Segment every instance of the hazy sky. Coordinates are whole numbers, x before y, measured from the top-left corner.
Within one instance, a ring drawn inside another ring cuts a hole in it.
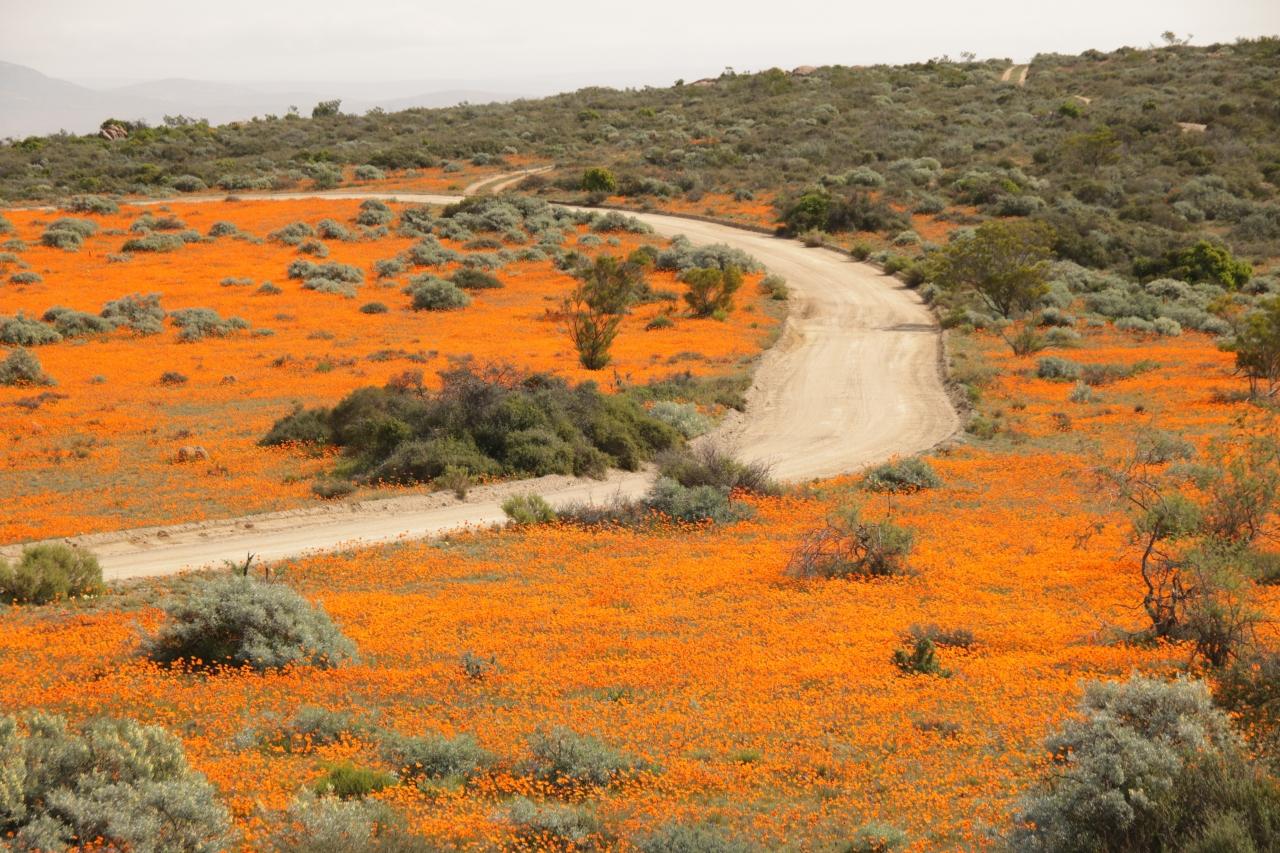
[[[744,71],[803,64],[901,62],[970,50],[981,56],[1027,58],[1037,51],[1075,52],[1090,47],[1145,46],[1170,29],[1204,43],[1280,32],[1280,0],[1077,0],[1073,2],[909,0],[791,0],[707,2],[700,0],[555,0],[511,2],[488,0],[342,0],[164,0],[0,0],[0,58],[85,83],[178,77],[225,81],[454,80],[471,82],[537,80],[565,74],[595,76],[603,82],[668,84],[675,78],[716,74],[727,65]]]

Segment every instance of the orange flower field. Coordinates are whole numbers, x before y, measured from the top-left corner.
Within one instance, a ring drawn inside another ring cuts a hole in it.
[[[275,419],[300,405],[332,404],[356,387],[378,384],[407,370],[421,370],[429,384],[453,357],[472,356],[479,362],[508,361],[527,369],[552,371],[574,381],[593,379],[607,388],[687,371],[697,375],[727,372],[758,354],[776,323],[752,278],[726,322],[675,315],[674,327],[645,331],[645,325],[669,303],[641,305],[623,323],[608,370],[584,371],[554,312],[575,283],[549,261],[511,263],[496,271],[505,288],[477,291],[469,308],[448,312],[413,312],[401,289],[414,270],[381,282],[371,269],[375,260],[394,257],[416,241],[393,234],[377,240],[326,241],[331,253],[319,261],[357,265],[366,280],[354,299],[311,291],[285,276],[289,262],[304,256],[291,246],[223,237],[162,254],[137,253],[127,262],[113,262],[136,215],[168,211],[204,235],[214,222],[229,221],[256,239],[299,219],[313,225],[327,217],[352,227],[357,200],[270,200],[124,208],[118,215],[93,216],[100,228],[77,253],[41,246],[40,233],[61,211],[11,211],[17,235],[30,246],[18,256],[44,280],[30,284],[4,284],[2,315],[40,316],[55,305],[97,314],[106,302],[133,293],[159,293],[165,310],[202,307],[249,321],[250,329],[186,344],[170,324],[158,335],[139,337],[125,331],[31,348],[56,385],[47,389],[0,387],[0,543],[288,508],[312,500],[308,480],[326,461],[255,445]],[[175,465],[175,452],[182,445],[203,445],[211,461]],[[606,244],[583,251],[624,253],[655,238],[623,234],[617,247]],[[655,289],[680,290],[671,272],[649,275]],[[161,375],[172,370],[188,378],[182,385],[161,384]],[[358,309],[370,301],[386,304],[388,313],[366,314]],[[266,280],[282,289],[277,295],[257,292]]]
[[[331,670],[193,675],[157,668],[137,656],[138,633],[159,623],[158,593],[185,582],[134,586],[104,600],[10,613],[0,645],[1,709],[48,708],[77,719],[107,712],[162,724],[183,737],[191,760],[226,795],[248,850],[328,758],[381,766],[372,745],[356,739],[307,752],[258,747],[237,736],[248,729],[267,730],[305,703],[354,712],[405,734],[469,732],[500,758],[499,770],[466,789],[425,792],[399,785],[377,795],[405,814],[414,830],[451,849],[490,849],[513,843],[500,814],[504,799],[540,789],[519,771],[531,732],[564,724],[647,759],[661,770],[585,796],[618,844],[673,819],[711,822],[772,847],[808,850],[839,842],[873,819],[904,829],[913,851],[987,848],[1045,762],[1042,739],[1073,707],[1084,679],[1173,670],[1188,661],[1187,648],[1121,644],[1117,630],[1141,627],[1141,591],[1124,516],[1103,498],[1092,472],[1099,461],[1123,454],[1138,427],[1153,425],[1200,441],[1226,430],[1266,428],[1250,404],[1215,402],[1242,383],[1208,337],[1148,338],[1088,328],[1075,361],[1156,366],[1100,388],[1093,403],[1069,403],[1070,384],[1035,379],[1035,359],[1015,358],[995,337],[953,338],[959,358],[994,369],[981,409],[1003,426],[993,440],[954,443],[930,457],[944,486],[891,499],[861,491],[856,477],[832,479],[780,498],[750,498],[755,518],[723,527],[584,528],[556,525],[495,531],[303,559],[282,567],[288,582],[325,607],[360,650],[361,662]],[[185,518],[182,500],[224,491],[222,511],[301,499],[301,492],[266,483],[303,464],[251,448],[266,422],[292,399],[324,400],[404,367],[392,361],[315,373],[318,358],[344,359],[386,347],[488,352],[466,319],[402,317],[364,317],[347,300],[285,291],[297,321],[272,321],[280,301],[261,307],[208,284],[223,275],[277,276],[289,253],[269,248],[253,263],[218,257],[220,244],[168,259],[195,279],[194,255],[208,251],[200,283],[162,285],[166,270],[100,268],[62,283],[57,272],[100,256],[35,256],[59,302],[91,305],[119,292],[165,288],[169,305],[207,304],[280,329],[277,337],[188,345],[122,339],[100,344],[110,398],[84,402],[94,388],[72,345],[39,351],[69,399],[20,417],[43,427],[13,434],[4,483],[52,483],[58,469],[87,463],[30,459],[76,433],[74,412],[102,424],[102,449],[91,448],[93,466],[135,477],[115,435],[156,449],[136,471],[164,495],[159,504],[122,509],[148,518]],[[911,576],[889,580],[798,582],[782,574],[792,548],[834,508],[853,501],[916,531]],[[540,300],[566,284],[533,266],[471,310],[508,318],[514,339],[494,353],[578,377],[560,339],[545,333]],[[170,430],[215,424],[219,456],[240,473],[176,483],[162,459]],[[973,631],[973,648],[939,652],[950,679],[903,675],[889,660],[912,624]],[[8,539],[69,521],[112,490],[104,483],[92,497],[53,496],[53,487],[5,499]],[[758,338],[744,309],[727,324],[681,322],[673,332],[723,364],[747,354]],[[154,375],[172,366],[190,373],[210,405],[170,402]],[[652,376],[648,336],[629,328],[620,342],[620,370]],[[256,231],[320,212],[306,206],[241,205]],[[468,679],[458,660],[465,651],[496,660],[498,669],[483,680]],[[324,354],[308,351],[308,330],[325,327],[338,333]],[[358,244],[334,247],[338,258],[367,263],[380,251]],[[21,296],[31,311],[54,297],[33,290]],[[298,360],[283,372],[265,365],[279,352]],[[1274,588],[1267,588],[1263,607],[1280,616]],[[217,385],[226,371],[239,374],[236,386]],[[253,414],[235,414],[253,392]],[[125,411],[126,390],[143,404]]]

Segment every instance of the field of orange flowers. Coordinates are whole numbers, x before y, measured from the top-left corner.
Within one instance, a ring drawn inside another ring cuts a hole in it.
[[[251,328],[226,337],[183,344],[169,325],[161,334],[141,338],[120,330],[108,336],[67,340],[31,350],[58,384],[48,389],[0,387],[0,543],[287,508],[310,501],[309,478],[326,462],[275,449],[258,448],[255,441],[294,404],[332,404],[355,388],[384,381],[408,369],[421,370],[429,382],[450,358],[470,355],[481,361],[508,361],[528,369],[553,371],[574,381],[639,382],[685,370],[698,374],[728,371],[759,353],[775,322],[752,280],[726,322],[679,317],[672,328],[644,330],[662,304],[640,306],[624,321],[609,369],[593,373],[583,370],[557,321],[550,315],[575,282],[547,261],[511,263],[497,272],[505,288],[478,292],[465,311],[414,313],[401,289],[408,274],[378,282],[371,268],[375,260],[393,257],[415,241],[394,234],[377,240],[328,241],[328,260],[358,266],[367,277],[355,299],[305,290],[285,272],[298,250],[272,241],[253,242],[225,237],[161,254],[136,253],[128,262],[114,262],[133,219],[149,208],[135,207],[95,218],[100,230],[76,253],[39,245],[43,226],[63,213],[14,210],[7,215],[28,247],[18,255],[43,281],[4,285],[4,315],[40,316],[55,304],[96,314],[107,301],[134,293],[160,293],[165,310],[201,307],[247,320]],[[331,218],[352,226],[357,200],[247,201],[173,205],[166,209],[203,235],[214,222],[227,221],[259,239],[290,222]],[[203,445],[212,457],[208,463],[174,464],[175,451],[182,445]],[[647,237],[623,236],[620,245],[583,250],[625,253]],[[654,288],[680,291],[671,273],[652,273]],[[172,370],[188,378],[182,385],[161,384],[161,375]],[[389,312],[369,315],[358,309],[369,302],[383,302]],[[282,289],[277,295],[258,292],[266,280]]]
[[[618,843],[671,820],[711,822],[770,847],[809,850],[848,840],[857,828],[875,819],[906,830],[911,850],[983,849],[1006,823],[1018,796],[1043,769],[1042,739],[1076,702],[1082,678],[1122,677],[1135,667],[1162,672],[1186,662],[1186,648],[1123,645],[1115,629],[1141,627],[1140,590],[1124,517],[1095,489],[1094,466],[1124,452],[1136,429],[1150,424],[1201,439],[1259,417],[1249,404],[1219,402],[1240,385],[1226,356],[1202,335],[1156,340],[1089,328],[1082,346],[1066,355],[1083,362],[1156,365],[1101,388],[1091,403],[1069,402],[1069,385],[1034,378],[1034,359],[1016,358],[995,338],[979,336],[958,349],[995,371],[984,392],[983,412],[1003,425],[995,440],[958,443],[933,455],[943,487],[893,499],[865,494],[854,476],[823,482],[784,498],[753,498],[755,518],[721,528],[585,529],[563,526],[516,529],[299,560],[284,567],[285,579],[328,610],[360,648],[362,662],[334,670],[200,676],[163,671],[138,660],[138,635],[160,619],[146,587],[123,593],[111,602],[10,613],[0,647],[1,708],[45,707],[79,718],[98,713],[126,714],[167,726],[183,737],[193,761],[225,794],[250,849],[298,789],[319,776],[322,760],[343,757],[378,766],[372,745],[356,740],[308,754],[264,750],[236,737],[309,703],[359,713],[407,734],[468,732],[503,759],[504,768],[466,790],[428,794],[403,785],[378,794],[406,815],[415,830],[456,848],[488,849],[510,843],[510,831],[496,816],[512,793],[541,793],[516,767],[528,756],[527,737],[538,728],[565,724],[650,760],[662,770],[587,798]],[[852,500],[916,530],[911,576],[889,580],[797,582],[782,574],[793,546],[831,509]],[[950,678],[901,675],[889,658],[917,622],[973,631],[974,648],[940,652]],[[496,658],[498,669],[482,682],[468,679],[458,661],[463,651]],[[1265,607],[1280,614],[1280,601],[1270,592]]]

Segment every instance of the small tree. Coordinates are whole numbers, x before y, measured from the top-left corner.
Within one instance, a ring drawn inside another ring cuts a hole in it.
[[[987,222],[977,228],[971,237],[955,240],[936,255],[930,270],[932,280],[947,290],[973,293],[1000,317],[1010,321],[1027,314],[1048,291],[1047,279],[1053,236],[1051,229],[1041,223],[1019,220]],[[1005,340],[1013,346],[1011,339],[1005,335]]]
[[[341,99],[333,99],[319,102],[315,105],[312,111],[312,118],[318,118],[334,116],[338,115],[340,111]]]
[[[696,317],[707,317],[732,310],[734,294],[741,288],[743,280],[741,271],[735,266],[730,265],[722,269],[714,267],[688,269],[680,278],[689,287],[683,297]]]
[[[1259,309],[1244,317],[1235,335],[1223,345],[1224,349],[1235,353],[1237,370],[1248,378],[1251,393],[1255,396],[1274,397],[1280,390],[1280,297],[1275,297],[1263,302]]]
[[[1280,506],[1280,442],[1263,430],[1261,434],[1232,443],[1213,445],[1206,465],[1166,467],[1164,455],[1151,453],[1150,443],[1140,440],[1133,454],[1117,468],[1104,472],[1122,500],[1133,509],[1133,541],[1138,551],[1138,564],[1145,591],[1142,602],[1155,637],[1191,641],[1196,654],[1214,666],[1224,666],[1240,654],[1263,615],[1251,602],[1257,558],[1252,545],[1274,521]]]
[[[594,167],[586,170],[583,175],[581,186],[584,191],[591,192],[613,193],[617,191],[618,187],[617,179],[609,169],[601,167]]]
[[[563,305],[566,330],[579,355],[580,363],[589,370],[598,370],[607,365],[610,359],[609,351],[619,329],[623,317],[644,284],[643,266],[608,255],[601,255],[590,264],[578,267],[574,273],[581,282]]]

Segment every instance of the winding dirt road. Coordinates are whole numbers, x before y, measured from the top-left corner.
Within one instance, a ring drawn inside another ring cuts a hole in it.
[[[853,471],[894,456],[917,454],[954,434],[959,421],[945,390],[939,368],[940,337],[934,319],[917,295],[894,278],[838,252],[728,226],[666,215],[634,214],[664,236],[686,235],[693,243],[724,243],[744,250],[787,279],[791,291],[790,314],[779,340],[763,357],[748,395],[747,413],[725,421],[710,438],[729,447],[742,459],[768,461],[779,479],[795,482]],[[212,522],[91,535],[72,540],[95,551],[108,579],[167,574],[239,559],[249,552],[267,560],[347,546],[424,536],[503,520],[500,501],[511,492],[538,492],[553,505],[642,494],[651,483],[651,472],[615,473],[605,482],[553,477],[474,490],[464,502],[443,493],[326,506]],[[382,197],[417,203],[455,203],[459,196],[333,192],[266,196],[262,198],[333,197]],[[484,185],[504,186],[525,176],[490,178]],[[170,205],[197,199],[166,199]]]

